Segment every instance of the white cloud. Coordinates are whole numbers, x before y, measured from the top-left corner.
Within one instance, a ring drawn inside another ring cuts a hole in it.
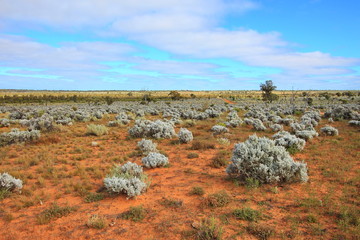
[[[284,40],[279,32],[271,32],[263,33],[250,29],[227,30],[220,27],[221,20],[227,14],[235,13],[241,14],[260,7],[254,0],[154,0],[145,1],[129,0],[64,0],[60,1],[38,0],[0,0],[0,19],[4,20],[0,28],[6,27],[8,21],[22,24],[8,24],[9,28],[17,27],[44,26],[54,28],[59,28],[72,33],[78,29],[92,33],[101,33],[101,36],[112,36],[115,40],[120,37],[128,39],[169,52],[174,55],[203,59],[208,58],[230,58],[251,66],[280,68],[283,74],[272,75],[286,84],[285,77],[304,82],[311,79],[321,81],[326,78],[335,79],[344,74],[352,74],[350,67],[359,65],[360,59],[337,57],[318,51],[304,53],[291,49],[292,44]],[[218,66],[202,63],[187,63],[183,61],[159,61],[132,57],[127,55],[137,50],[129,44],[99,42],[73,42],[61,43],[59,47],[54,47],[25,38],[3,35],[0,39],[0,63],[5,66],[16,67],[25,67],[45,69],[50,73],[61,76],[65,79],[72,78],[76,79],[97,78],[102,77],[104,73],[97,71],[109,69],[107,65],[99,64],[100,61],[126,61],[136,64],[132,68],[136,70],[161,72],[159,74],[179,74],[201,76],[214,79],[220,88],[222,83],[221,78],[229,78],[235,81],[229,74],[220,75],[213,70]]]

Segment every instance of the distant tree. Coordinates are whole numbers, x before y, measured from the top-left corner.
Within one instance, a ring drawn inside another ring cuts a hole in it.
[[[180,93],[177,91],[170,91],[170,93],[168,94],[171,98],[173,100],[179,100],[181,97]]]
[[[191,98],[196,98],[196,95],[192,93],[190,95]]]
[[[278,100],[279,96],[277,95],[272,93],[277,87],[274,85],[273,84],[272,80],[267,80],[266,82],[260,85],[260,88],[262,92],[262,97],[263,101],[266,101],[271,102],[275,100]]]

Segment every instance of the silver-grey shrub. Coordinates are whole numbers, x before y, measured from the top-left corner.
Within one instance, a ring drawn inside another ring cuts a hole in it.
[[[360,126],[360,121],[356,120],[351,120],[347,123],[349,123],[349,125],[354,126]]]
[[[138,178],[136,177],[128,179],[127,178],[113,177],[108,177],[104,179],[104,184],[106,189],[111,193],[119,194],[123,193],[127,195],[129,198],[138,196],[139,195],[145,191],[147,187],[146,183],[145,183]]]
[[[14,178],[14,177],[9,174],[5,172],[0,174],[0,189],[10,191],[18,191],[22,189],[23,185],[23,184],[22,180]]]
[[[178,134],[179,140],[182,143],[187,143],[192,141],[193,140],[193,136],[192,132],[185,128],[181,128]]]
[[[212,127],[211,130],[214,134],[214,135],[218,135],[220,134],[229,132],[229,129],[223,126],[219,125],[216,125]]]
[[[161,138],[171,138],[176,136],[175,130],[172,124],[171,123],[160,120],[153,121],[147,120],[141,120],[139,119],[135,121],[135,125],[133,127],[129,129],[129,133],[131,137],[150,137],[158,139]]]
[[[154,152],[150,152],[146,157],[142,158],[142,163],[143,163],[145,167],[149,168],[153,168],[166,166],[169,162],[167,157],[164,155],[160,153]]]
[[[275,145],[284,147],[287,149],[292,149],[300,151],[304,149],[306,142],[306,141],[293,135],[286,131],[281,131],[271,136],[274,138],[275,144]]]
[[[242,120],[238,115],[236,111],[232,111],[228,114],[227,118],[227,122],[224,123],[228,126],[235,127],[239,126],[244,123],[243,122]]]
[[[53,117],[46,113],[41,116],[42,117],[37,118],[33,118],[27,121],[21,121],[22,125],[24,125],[28,127],[28,130],[41,130],[42,132],[54,130]]]
[[[4,119],[0,119],[0,127],[9,127],[10,125],[10,120],[5,118]]]
[[[283,126],[279,124],[272,124],[271,126],[270,124],[270,129],[271,127],[272,131],[277,132],[283,130]]]
[[[308,140],[318,136],[318,133],[314,130],[300,130],[302,131],[297,131],[296,130],[295,135],[298,137],[303,139],[307,141]]]
[[[152,142],[152,140],[143,139],[137,143],[137,147],[140,148],[138,149],[144,153],[155,152],[157,151],[157,144]]]
[[[260,131],[265,131],[266,129],[266,128],[263,123],[260,119],[253,119],[253,122],[252,126],[253,126],[255,130]]]
[[[339,134],[337,129],[331,126],[327,126],[329,125],[326,126],[321,128],[320,131],[321,133],[325,135],[334,136]]]
[[[121,166],[120,165],[116,166],[112,169],[111,174],[104,179],[104,185],[107,191],[114,194],[119,194],[124,193],[129,197],[127,198],[135,197],[139,195],[145,191],[148,185],[145,183],[147,176],[143,172],[142,167],[134,163],[128,162]]]
[[[0,146],[10,145],[10,144],[26,142],[33,141],[39,139],[41,134],[39,130],[25,131],[20,131],[19,129],[13,128],[15,129],[11,129],[11,131],[0,134]]]
[[[233,151],[232,162],[227,168],[226,171],[231,177],[236,178],[243,181],[249,178],[255,179],[262,183],[289,182],[306,182],[308,179],[306,163],[295,162],[283,146],[276,146],[274,141],[265,137],[260,138],[255,135],[252,135],[243,143],[236,144]]]

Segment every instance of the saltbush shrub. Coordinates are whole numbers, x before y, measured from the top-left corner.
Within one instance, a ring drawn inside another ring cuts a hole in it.
[[[279,124],[272,124],[271,126],[270,124],[270,129],[271,127],[272,131],[277,132],[283,130],[283,126]]]
[[[3,118],[5,119],[0,119],[0,127],[9,127],[10,126],[10,122],[9,119]]]
[[[308,179],[306,163],[295,162],[283,146],[276,146],[275,141],[272,140],[265,137],[260,138],[255,135],[252,135],[244,142],[235,145],[232,158],[232,163],[227,167],[226,172],[232,177],[243,181],[248,178],[256,179],[263,183],[286,182],[306,182]]]
[[[181,128],[178,134],[179,140],[182,143],[187,143],[192,141],[193,140],[193,136],[192,132],[185,128]]]
[[[256,131],[265,131],[266,129],[266,128],[263,123],[260,119],[253,119],[253,121],[252,125]]]
[[[28,131],[19,131],[21,130],[14,128],[16,129],[11,129],[11,131],[0,134],[0,146],[3,146],[12,144],[16,143],[27,142],[36,140],[40,138],[40,131],[36,130]]]
[[[146,181],[147,177],[143,172],[142,167],[134,163],[128,162],[121,166],[116,166],[112,169],[111,174],[104,179],[104,185],[108,192],[115,194],[119,194],[122,193],[127,194],[128,198],[135,197],[139,195],[145,191],[147,187]]]
[[[157,120],[153,122],[149,120],[137,120],[136,119],[135,124],[132,128],[129,129],[129,133],[131,137],[150,137],[158,139],[161,138],[171,138],[175,136],[176,136],[176,134],[173,126],[171,123],[160,120]]]
[[[33,118],[29,120],[25,120],[21,121],[21,124],[28,127],[28,130],[40,130],[44,132],[54,130],[53,117],[46,113],[41,116],[42,117],[37,118]]]
[[[360,126],[360,121],[356,120],[352,120],[348,122],[350,126]]]
[[[12,191],[19,191],[22,189],[23,185],[23,184],[22,180],[14,178],[14,177],[7,173],[1,173],[0,176],[0,188],[1,190]]]
[[[143,163],[145,167],[150,168],[162,167],[168,165],[169,163],[168,158],[162,154],[160,153],[154,152],[150,152],[146,157],[142,158],[142,163]]]
[[[226,126],[232,127],[236,127],[242,124],[243,122],[242,120],[238,115],[236,111],[232,111],[228,114],[227,118],[227,122],[225,122]]]
[[[332,136],[338,135],[338,130],[335,128],[331,126],[326,126],[320,129],[320,130],[322,134]]]
[[[216,125],[212,127],[211,130],[212,131],[214,135],[218,135],[220,134],[229,132],[229,129],[223,126],[219,125]]]
[[[152,142],[152,140],[143,139],[137,143],[137,147],[140,148],[138,149],[144,153],[155,152],[157,151],[157,144]]]
[[[274,139],[275,143],[276,144],[274,145],[286,147],[284,148],[289,149],[300,151],[304,149],[306,142],[306,141],[293,135],[286,131],[280,131],[272,136]]]
[[[308,140],[318,136],[318,133],[314,130],[303,130],[301,131],[297,131],[296,130],[295,135],[298,137],[303,139],[307,141]]]

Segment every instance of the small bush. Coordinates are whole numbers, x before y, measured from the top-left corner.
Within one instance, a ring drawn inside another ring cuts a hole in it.
[[[164,197],[160,202],[161,205],[168,207],[174,208],[178,208],[182,206],[183,205],[183,201],[178,199],[169,199]]]
[[[332,136],[338,135],[338,130],[335,128],[331,126],[326,126],[320,129],[321,133],[325,135]]]
[[[248,208],[235,209],[232,214],[237,219],[249,221],[253,222],[254,221],[258,221],[261,217],[261,212],[252,209],[247,207]]]
[[[203,220],[202,221],[200,224],[197,235],[197,239],[200,240],[221,240],[222,238],[223,230],[222,226],[218,225],[215,218],[213,217],[211,217],[211,218]]]
[[[279,124],[272,124],[274,125],[270,125],[271,130],[275,132],[282,131],[283,130],[283,126]]]
[[[229,139],[225,138],[218,138],[217,140],[219,144],[226,146],[229,146],[231,143]]]
[[[275,232],[273,228],[267,225],[261,224],[251,224],[246,228],[248,233],[252,234],[253,235],[260,240],[266,240],[270,238]]]
[[[298,137],[303,139],[307,141],[308,140],[313,138],[314,137],[318,136],[318,133],[314,130],[303,130],[301,131],[297,131],[296,130],[295,135]]]
[[[100,193],[89,193],[89,194],[85,196],[85,202],[89,203],[94,202],[100,201],[104,199],[104,195]]]
[[[162,154],[161,153],[151,152],[146,156],[147,157],[142,158],[142,163],[146,166],[144,167],[150,168],[163,167],[169,164],[168,158]]]
[[[200,156],[196,153],[189,153],[187,156],[189,159],[197,158]]]
[[[1,173],[0,176],[0,190],[5,190],[3,194],[6,194],[5,191],[19,191],[22,189],[23,185],[23,184],[22,180],[14,178],[14,177],[7,173]]]
[[[266,128],[263,123],[260,119],[253,119],[252,125],[255,130],[258,131],[265,131],[266,129]]]
[[[248,177],[250,178],[246,178],[245,180],[245,184],[246,188],[251,189],[255,189],[259,187],[260,185],[260,184],[259,180],[252,178]]]
[[[218,125],[216,125],[212,127],[211,130],[212,131],[214,135],[218,135],[220,134],[229,132],[229,129],[224,126]]]
[[[68,215],[72,212],[76,210],[76,208],[74,207],[66,206],[62,207],[54,203],[50,208],[45,210],[38,215],[37,218],[37,222],[40,224],[46,224],[55,219],[63,217]]]
[[[198,186],[195,187],[194,186],[190,192],[191,195],[197,195],[201,196],[205,194],[205,192],[203,188]]]
[[[9,190],[5,189],[0,189],[0,201],[10,196],[11,192]]]
[[[290,133],[285,131],[281,131],[273,135],[274,141],[275,141],[275,145],[285,147],[288,151],[290,153],[294,153],[298,151],[300,151],[304,149],[306,143],[305,140],[302,139],[290,134]]]
[[[0,147],[12,144],[20,143],[24,142],[28,142],[38,140],[40,137],[40,132],[39,130],[25,131],[21,131],[17,129],[11,129],[11,131],[9,132],[1,133],[0,136]]]
[[[193,140],[193,136],[192,132],[185,128],[181,128],[178,135],[179,139],[181,143],[187,143]]]
[[[215,149],[215,144],[213,143],[202,141],[193,141],[192,146],[189,148],[192,150],[200,150]]]
[[[107,227],[107,221],[105,217],[101,216],[94,214],[96,215],[92,215],[88,220],[86,225],[90,228],[101,229]]]
[[[225,191],[222,191],[209,195],[208,196],[205,200],[205,205],[206,205],[210,207],[223,207],[229,204],[231,199],[231,197]]]
[[[157,139],[161,138],[165,138],[168,139],[173,137],[176,136],[175,130],[172,124],[161,120],[157,120],[153,122],[149,120],[136,120],[134,126],[128,131],[131,137],[151,137]]]
[[[134,163],[128,162],[122,166],[116,166],[112,169],[111,174],[104,179],[104,185],[108,192],[115,194],[119,194],[122,193],[127,194],[128,198],[135,197],[139,195],[145,191],[148,185],[145,181],[147,180],[147,176],[143,172],[142,167]]]
[[[212,159],[210,166],[214,167],[215,168],[220,168],[226,166],[228,163],[228,153],[225,151],[219,151]]]
[[[248,178],[256,179],[261,183],[284,182],[297,182],[295,181],[306,182],[308,179],[306,164],[303,163],[295,162],[283,146],[276,146],[274,141],[265,137],[259,139],[256,135],[252,135],[243,143],[236,144],[233,153],[232,160],[231,158],[232,163],[227,167],[226,172],[232,177],[242,181]]]
[[[118,218],[129,220],[136,222],[142,221],[146,216],[146,210],[141,206],[138,206],[134,207],[130,207],[130,210],[127,211],[119,215]]]
[[[157,144],[152,142],[152,140],[149,140],[143,139],[137,143],[137,147],[144,153],[155,152],[157,151],[156,146],[157,148]]]
[[[108,128],[106,126],[102,125],[89,124],[88,126],[87,124],[87,134],[90,135],[100,136],[108,134]]]

